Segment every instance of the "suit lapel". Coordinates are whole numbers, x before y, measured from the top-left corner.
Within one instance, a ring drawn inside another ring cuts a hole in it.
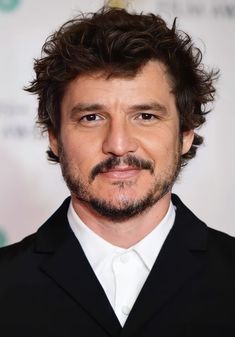
[[[183,287],[186,282],[189,282],[193,275],[199,271],[204,263],[202,261],[194,251],[202,251],[206,250],[207,232],[206,226],[199,221],[182,203],[175,195],[173,198],[174,202],[177,206],[176,218],[175,223],[164,244],[151,272],[132,310],[120,335],[121,337],[137,335],[140,328],[148,321],[159,312],[175,293]]]
[[[121,329],[119,322],[103,290],[83,252],[76,238],[72,232],[69,226],[66,215],[69,201],[67,200],[61,207],[47,222],[38,233],[37,238],[36,249],[37,253],[47,253],[48,257],[43,262],[40,267],[42,271],[48,275],[55,283],[65,291],[100,325],[112,336],[118,336]]]
[[[179,199],[173,196],[173,201],[177,208],[175,223],[164,244],[151,272],[122,330],[121,327],[104,292],[86,258],[78,242],[70,228],[67,219],[68,199],[59,209],[41,228],[37,234],[37,239],[35,249],[37,253],[44,254],[48,254],[41,266],[41,270],[49,276],[59,286],[65,291],[99,324],[112,336],[119,336],[123,337],[128,336],[137,335],[140,328],[163,308],[167,301],[170,301],[172,296],[199,271],[203,262],[194,251],[206,251],[207,235],[207,231],[206,226],[191,213],[182,203]]]

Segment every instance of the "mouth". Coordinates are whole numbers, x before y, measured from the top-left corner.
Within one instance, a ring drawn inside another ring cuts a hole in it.
[[[101,175],[109,179],[115,179],[122,180],[134,178],[139,174],[141,170],[138,168],[128,166],[126,167],[116,167],[109,169],[102,170]]]
[[[92,182],[98,174],[99,175],[111,179],[119,179],[119,180],[132,178],[137,177],[139,173],[143,170],[148,170],[152,175],[154,172],[154,163],[149,160],[145,160],[131,155],[124,156],[126,157],[121,158],[114,156],[106,159],[92,168],[90,175],[90,182]]]

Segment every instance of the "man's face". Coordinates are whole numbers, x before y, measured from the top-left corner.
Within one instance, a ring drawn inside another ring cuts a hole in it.
[[[50,144],[52,149],[59,157],[63,175],[71,192],[74,202],[84,204],[98,215],[104,216],[114,221],[122,221],[141,213],[153,205],[170,190],[176,178],[180,168],[180,157],[190,149],[194,132],[188,132],[181,135],[179,131],[179,120],[175,102],[175,98],[171,91],[170,81],[163,64],[156,61],[149,61],[134,78],[106,78],[104,74],[84,75],[77,78],[70,83],[62,101],[61,110],[61,127],[59,141],[50,132]]]

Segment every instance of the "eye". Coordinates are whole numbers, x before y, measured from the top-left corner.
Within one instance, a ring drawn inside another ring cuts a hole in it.
[[[99,115],[95,114],[90,114],[86,115],[82,117],[81,117],[80,121],[89,122],[93,121],[97,121],[101,119],[101,117]]]
[[[153,114],[149,113],[140,113],[137,118],[137,119],[144,120],[148,121],[151,120],[157,119],[157,116]]]

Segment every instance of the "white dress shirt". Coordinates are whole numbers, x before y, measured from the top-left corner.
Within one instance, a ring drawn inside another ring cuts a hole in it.
[[[71,202],[68,211],[68,220],[72,230],[77,238],[95,274],[103,288],[112,307],[122,326],[123,326],[150,272],[164,242],[173,225],[175,218],[175,209],[171,202],[167,213],[160,223],[145,237],[135,245],[127,249],[121,248],[113,245],[99,236],[84,224],[76,213]]]

